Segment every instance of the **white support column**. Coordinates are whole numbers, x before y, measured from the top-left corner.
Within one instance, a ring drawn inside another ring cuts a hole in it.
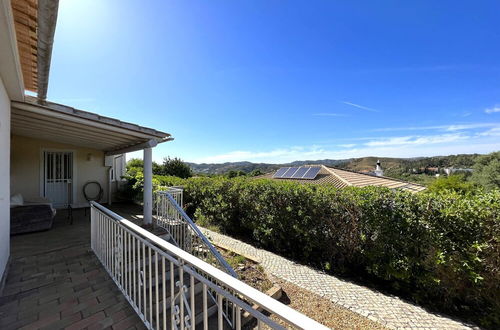
[[[144,224],[152,224],[152,148],[145,148],[143,151],[143,159],[144,165],[143,169],[144,177],[143,213],[143,218]]]

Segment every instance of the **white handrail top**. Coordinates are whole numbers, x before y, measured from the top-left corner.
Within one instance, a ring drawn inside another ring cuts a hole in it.
[[[126,219],[109,210],[98,203],[91,201],[91,205],[95,207],[126,227],[168,251],[173,255],[200,269],[207,274],[212,277],[225,286],[241,294],[260,306],[277,315],[295,326],[305,329],[330,329],[316,321],[289,307],[269,296],[220,270],[198,258],[173,245]]]

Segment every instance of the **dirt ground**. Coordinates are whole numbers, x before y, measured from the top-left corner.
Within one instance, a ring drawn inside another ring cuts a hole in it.
[[[221,249],[219,249],[224,257],[237,273],[240,279],[247,284],[263,292],[265,292],[276,284],[282,288],[283,292],[282,296],[279,300],[283,303],[328,327],[334,329],[385,329],[385,327],[362,316],[336,304],[329,300],[297,286],[291,283],[275,277],[268,276],[260,265],[237,254]],[[270,318],[283,325],[275,315]]]

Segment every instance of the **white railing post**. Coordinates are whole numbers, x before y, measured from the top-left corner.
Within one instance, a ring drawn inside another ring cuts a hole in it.
[[[144,189],[143,196],[143,220],[145,224],[152,224],[152,148],[145,148],[143,152],[143,164],[144,184],[143,191]]]

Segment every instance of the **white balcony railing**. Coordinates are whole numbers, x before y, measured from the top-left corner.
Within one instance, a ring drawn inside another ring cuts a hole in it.
[[[182,208],[183,200],[183,190],[178,187],[169,187],[162,191],[155,192],[154,201],[154,209],[155,213],[153,217],[154,224],[164,229],[168,232],[169,236],[167,240],[187,252],[224,271],[237,279],[237,274],[203,234]]]
[[[242,327],[265,326],[275,329],[293,328],[304,329],[326,329],[324,326],[251,287],[222,271],[114,213],[97,203],[91,201],[91,247],[102,264],[148,329],[241,329]],[[274,315],[273,320],[268,315]]]

